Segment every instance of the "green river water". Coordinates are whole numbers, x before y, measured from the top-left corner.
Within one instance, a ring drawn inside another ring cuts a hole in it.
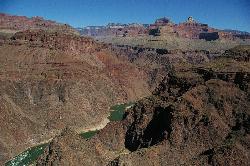
[[[6,163],[5,166],[27,166],[31,164],[43,153],[45,149],[48,145],[48,143],[44,144],[43,144],[33,147],[30,148],[18,155],[11,160]],[[133,105],[135,103],[124,103],[126,104],[121,104],[115,105],[110,108],[111,109],[110,116],[107,118],[111,121],[119,121],[123,119],[123,115],[126,108]],[[97,133],[99,132],[98,130],[95,130],[86,132],[80,134],[83,138],[88,139],[92,137]]]

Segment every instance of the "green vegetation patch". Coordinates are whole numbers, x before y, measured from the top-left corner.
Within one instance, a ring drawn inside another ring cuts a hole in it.
[[[8,166],[25,166],[29,165],[33,162],[42,154],[43,154],[43,153],[45,149],[48,145],[49,144],[43,144],[30,148],[18,155],[14,158],[6,163],[5,165]]]
[[[95,130],[86,132],[80,134],[83,138],[88,139],[92,137],[96,134],[97,134],[99,130]]]

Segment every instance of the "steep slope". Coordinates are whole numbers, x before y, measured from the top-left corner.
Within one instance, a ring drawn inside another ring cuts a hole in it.
[[[144,72],[140,70],[134,65],[124,60],[120,59],[103,44],[98,44],[91,39],[68,34],[64,34],[57,32],[49,32],[41,30],[26,30],[28,31],[19,32],[12,36],[10,40],[4,40],[0,46],[0,58],[2,59],[0,65],[0,88],[1,126],[0,144],[1,162],[13,156],[22,151],[28,147],[47,140],[67,126],[71,126],[75,130],[79,132],[86,128],[100,124],[108,115],[109,107],[115,104],[137,99],[146,96],[150,94]]]
[[[203,85],[199,85],[185,93],[175,103],[159,99],[152,98],[145,100],[131,113],[127,119],[132,119],[126,134],[125,146],[133,152],[129,154],[122,155],[111,163],[120,163],[116,165],[139,165],[143,164],[150,165],[203,165],[249,165],[249,138],[249,112],[247,95],[237,88],[232,84],[217,80],[209,80]]]
[[[53,139],[52,143],[50,143],[49,147],[45,150],[44,154],[40,157],[41,159],[36,165],[40,166],[45,165],[83,165],[81,164],[88,165],[103,165],[103,162],[100,157],[95,157],[98,152],[94,147],[93,149],[94,146],[87,141],[71,130],[67,128],[59,135],[57,137]]]
[[[90,160],[93,160],[93,165],[99,165],[94,163],[101,160],[103,165],[190,165],[249,165],[249,131],[250,111],[249,106],[250,102],[248,89],[250,81],[249,67],[245,65],[249,65],[249,60],[244,62],[221,58],[227,68],[221,68],[217,65],[218,59],[202,65],[181,66],[177,66],[168,74],[164,78],[152,95],[137,102],[134,107],[126,111],[121,122],[110,123],[94,137],[87,141],[88,144],[93,145],[91,149],[98,149],[99,151],[91,154]],[[43,162],[47,159],[50,161],[54,156],[47,154],[38,159],[37,163]],[[82,164],[91,165],[83,160],[76,161],[76,165]],[[242,75],[242,82],[238,83],[239,75]],[[51,148],[51,153],[55,153],[56,149]],[[44,166],[52,164],[44,162]],[[65,152],[59,156],[68,155]],[[208,70],[211,74],[206,74]],[[86,153],[90,150],[86,148]],[[52,141],[50,148],[54,143]]]

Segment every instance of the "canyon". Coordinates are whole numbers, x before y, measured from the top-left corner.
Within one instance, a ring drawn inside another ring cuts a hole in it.
[[[46,142],[46,146],[40,155],[33,161],[32,165],[105,165],[109,166],[130,165],[249,165],[250,79],[250,47],[249,34],[235,31],[220,31],[195,21],[190,17],[185,23],[175,24],[166,18],[158,19],[154,24],[142,25],[136,23],[127,25],[119,24],[110,24],[106,27],[91,28],[85,29],[82,36],[71,26],[44,19],[39,17],[29,18],[22,16],[13,16],[5,14],[0,14],[0,118],[0,166],[26,150]],[[106,123],[105,119],[109,116],[111,105],[133,102],[132,107],[119,113],[119,120]],[[78,134],[96,128],[101,129],[90,138],[84,139]]]
[[[176,66],[175,69],[167,74],[151,96],[142,99],[136,102],[134,106],[125,112],[122,121],[109,123],[106,127],[89,140],[84,141],[77,136],[72,130],[68,129],[59,135],[50,143],[45,152],[37,161],[37,165],[50,165],[56,163],[60,165],[71,165],[77,163],[77,165],[107,165],[111,166],[124,165],[230,165],[249,165],[249,122],[250,118],[249,99],[250,92],[249,90],[250,80],[249,61],[237,61],[230,59],[216,59],[217,63],[211,61],[201,65],[183,66]],[[223,61],[227,67],[223,69],[216,65]],[[77,141],[72,141],[73,136]]]
[[[109,107],[117,103],[135,100],[150,94],[149,87],[146,81],[146,73],[134,65],[118,57],[108,49],[106,45],[97,43],[92,39],[78,36],[74,34],[66,34],[58,32],[47,31],[42,29],[30,29],[15,33],[10,37],[2,37],[0,48],[1,65],[0,84],[1,100],[0,104],[1,112],[1,122],[0,155],[0,161],[5,161],[28,148],[53,137],[61,130],[67,126],[71,126],[76,130],[81,129],[85,129],[98,124],[109,114]]]

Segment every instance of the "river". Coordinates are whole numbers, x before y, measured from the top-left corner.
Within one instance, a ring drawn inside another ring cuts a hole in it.
[[[92,137],[108,124],[111,121],[119,121],[123,119],[123,117],[124,111],[134,105],[134,103],[130,102],[131,103],[127,103],[115,105],[111,107],[110,108],[110,115],[99,125],[92,128],[86,129],[82,129],[81,131],[83,132],[78,132],[83,138],[88,139]],[[26,166],[30,165],[42,154],[49,143],[40,143],[42,144],[29,148],[23,152],[13,158],[4,165],[8,166]],[[52,139],[48,140],[51,141],[51,140]]]

